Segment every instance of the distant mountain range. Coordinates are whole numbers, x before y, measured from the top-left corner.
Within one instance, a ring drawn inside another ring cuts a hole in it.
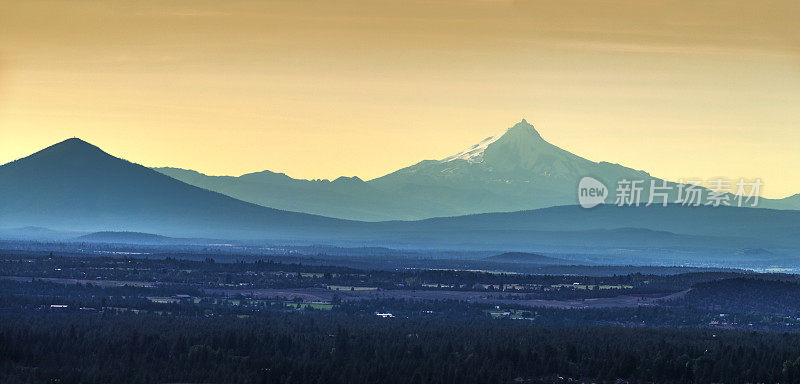
[[[567,264],[571,263],[567,260],[546,256],[534,253],[516,252],[507,252],[502,254],[491,256],[483,259],[489,261],[519,263],[524,263],[548,265],[559,264]]]
[[[249,240],[282,244],[331,244],[335,245],[538,252],[544,249],[581,249],[593,252],[602,249],[681,249],[703,249],[743,258],[793,258],[800,246],[800,211],[725,207],[618,207],[606,204],[588,210],[572,205],[506,213],[490,213],[409,221],[368,222],[339,219],[264,207],[188,184],[137,164],[114,157],[79,139],[69,139],[19,160],[0,166],[0,236],[10,232],[10,238],[30,238],[60,231],[82,234],[103,231],[150,233],[168,237]],[[493,157],[509,154],[490,151],[494,144],[509,145],[504,151],[512,151],[517,145],[505,143],[504,138],[531,134],[523,123],[486,146],[480,162],[475,156],[478,151],[461,154],[447,161],[422,163],[368,183],[388,189],[399,180],[427,180],[447,167],[456,185],[467,185],[467,174],[494,174],[518,180],[523,175],[520,169]],[[535,144],[547,149],[521,163],[525,170],[546,163],[551,165],[541,178],[554,181],[549,185],[569,185],[566,175],[581,174],[572,156],[542,141]],[[626,172],[624,167],[584,161],[583,166],[596,170],[611,169]],[[757,255],[734,253],[742,249],[764,249],[770,252]],[[435,191],[437,180],[428,180],[428,191]],[[647,257],[659,257],[659,251],[645,251]],[[364,183],[350,180],[333,184]]]
[[[602,181],[612,192],[619,180],[640,180],[662,182],[646,172],[606,162],[596,163],[573,154],[549,143],[524,119],[501,134],[488,138],[461,152],[441,160],[427,160],[366,182],[358,178],[341,177],[333,181],[294,179],[284,174],[264,171],[236,177],[226,176],[208,176],[195,171],[176,168],[153,168],[164,174],[189,184],[264,206],[287,210],[362,221],[399,220],[416,220],[425,218],[495,212],[508,212],[577,204],[577,182],[586,175]],[[760,199],[758,207],[777,209],[800,209],[800,194],[784,199]],[[649,193],[646,187],[641,198],[646,201]],[[675,188],[669,201],[677,200]],[[610,194],[606,201],[613,204],[614,198]]]
[[[186,244],[193,239],[179,239],[153,234],[137,232],[124,232],[102,231],[79,236],[70,240],[78,242],[118,243],[131,244]]]

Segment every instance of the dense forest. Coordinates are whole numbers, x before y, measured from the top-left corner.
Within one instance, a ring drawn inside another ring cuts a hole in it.
[[[758,276],[758,278],[748,277],[741,277],[711,281],[696,284],[686,296],[674,304],[678,305],[684,304],[716,311],[728,311],[732,309],[742,313],[754,313],[791,316],[800,316],[800,283],[793,279],[790,281],[774,280],[764,276]]]
[[[659,329],[604,327],[533,327],[519,322],[471,319],[467,321],[441,320],[384,319],[371,316],[355,317],[335,312],[310,311],[303,313],[270,313],[256,318],[67,313],[3,313],[0,317],[0,378],[3,383],[57,381],[62,383],[197,382],[260,383],[474,383],[561,382],[560,378],[596,382],[661,382],[692,383],[797,382],[800,378],[800,344],[797,335],[690,329]]]

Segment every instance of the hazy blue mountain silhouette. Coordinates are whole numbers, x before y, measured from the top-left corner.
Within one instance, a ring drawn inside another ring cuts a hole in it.
[[[794,246],[800,244],[800,211],[726,207],[683,207],[678,205],[642,207],[619,207],[611,205],[603,205],[590,209],[584,209],[578,206],[560,206],[528,211],[480,214],[455,217],[433,218],[414,222],[414,230],[435,232],[445,228],[451,232],[457,232],[466,239],[474,233],[495,233],[504,242],[516,237],[520,239],[533,234],[550,234],[557,237],[563,234],[574,234],[573,242],[581,242],[580,238],[587,239],[586,245],[592,244],[596,235],[610,239],[628,239],[634,241],[659,241],[674,240],[673,244],[700,245],[710,245],[723,241],[751,243],[770,243],[776,246],[783,244]],[[486,236],[475,241],[496,242]]]
[[[435,217],[495,212],[508,212],[556,206],[577,204],[577,184],[582,177],[590,176],[602,181],[613,190],[620,179],[662,182],[646,172],[606,162],[594,162],[573,154],[545,141],[530,123],[523,120],[501,134],[487,139],[460,153],[441,160],[427,160],[366,182],[360,180],[344,183],[342,178],[333,181],[323,180],[300,180],[267,171],[249,174],[238,177],[222,176],[207,176],[195,171],[172,168],[157,168],[158,171],[184,182],[264,206],[341,218],[372,221],[385,220],[414,220]],[[761,199],[758,207],[780,209],[800,209],[800,197],[778,200]],[[677,199],[676,190],[670,195],[670,202]],[[646,201],[649,193],[645,190],[641,198]]]
[[[268,171],[246,174],[239,177],[223,176],[208,176],[195,171],[175,168],[153,168],[157,171],[181,181],[203,188],[225,194],[232,197],[261,205],[285,210],[303,212],[333,217],[371,221],[388,220],[407,217],[409,211],[418,213],[412,216],[428,217],[419,207],[425,203],[409,198],[398,198],[372,186],[358,178],[348,178],[342,177],[332,181],[326,180],[304,180],[294,179],[284,174]],[[433,213],[447,213],[444,211],[433,211]]]
[[[237,236],[270,237],[291,236],[305,233],[310,229],[336,225],[340,220],[272,209],[245,202],[184,183],[137,164],[113,157],[94,146],[81,140],[73,138],[54,145],[22,159],[0,166],[0,228],[35,226],[81,231],[104,230],[121,230],[177,234],[191,236],[203,233],[215,232]]]
[[[557,264],[570,264],[568,260],[546,256],[534,253],[520,252],[508,252],[488,257],[483,260],[489,261],[523,263],[548,265]]]
[[[285,243],[318,243],[363,246],[535,251],[544,247],[697,247],[727,249],[732,256],[737,249],[762,248],[783,256],[783,249],[797,249],[800,245],[800,211],[759,209],[668,206],[643,208],[600,206],[588,210],[575,206],[563,206],[508,213],[492,213],[411,221],[361,222],[336,219],[263,207],[189,185],[142,166],[112,156],[92,145],[77,139],[70,139],[22,159],[0,166],[0,229],[34,227],[77,232],[120,231],[149,233],[173,237],[258,240]],[[353,185],[363,184],[357,180],[346,180]]]
[[[4,221],[2,214],[0,214],[0,239],[5,240],[20,241],[61,241],[73,239],[78,236],[85,234],[85,232],[79,231],[59,230],[55,230],[48,228],[32,226],[20,227],[11,227],[5,226],[11,224]]]
[[[71,240],[81,242],[123,243],[126,244],[164,244],[175,243],[181,240],[183,240],[184,245],[188,239],[176,239],[170,237],[147,233],[122,231],[123,232],[103,231],[100,232],[95,232],[77,237]]]

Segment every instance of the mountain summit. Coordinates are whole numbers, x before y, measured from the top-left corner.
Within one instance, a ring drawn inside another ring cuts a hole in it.
[[[536,129],[524,119],[523,120],[499,134],[487,138],[465,150],[441,160],[443,162],[449,162],[459,160],[465,160],[471,163],[479,163],[484,161],[484,155],[489,146],[498,147],[493,144],[499,141],[502,144],[515,143],[522,147],[532,147],[546,143]],[[497,149],[493,149],[491,152]]]
[[[82,164],[87,165],[96,160],[109,156],[109,155],[96,146],[89,143],[78,138],[70,138],[45,148],[24,159],[20,159],[6,165],[12,165],[23,160],[26,162],[37,161],[58,161],[61,166],[77,165]]]
[[[439,161],[424,161],[369,182],[382,189],[414,197],[439,207],[447,207],[452,215],[475,213],[513,211],[539,208],[560,205],[577,205],[577,184],[583,176],[592,176],[613,186],[620,179],[650,179],[650,175],[645,172],[610,163],[596,163],[571,153],[545,141],[533,125],[523,119],[499,135],[488,138],[464,151]]]
[[[532,125],[523,119],[502,134],[486,140],[472,148],[483,147],[479,152],[473,151],[470,158],[464,159],[471,163],[484,163],[486,167],[491,167],[493,172],[499,172],[507,175],[511,179],[531,180],[533,176],[573,176],[591,166],[592,162],[575,155],[545,141]],[[456,154],[455,159],[452,155],[447,161],[455,161],[459,159]]]

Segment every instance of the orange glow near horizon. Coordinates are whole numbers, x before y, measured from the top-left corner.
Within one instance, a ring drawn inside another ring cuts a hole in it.
[[[625,1],[621,0],[509,1],[291,1],[130,0],[114,1],[30,1],[0,3],[0,164],[20,158],[62,140],[77,136],[116,156],[146,165],[188,168],[215,175],[235,175],[267,169],[299,178],[333,178],[344,175],[371,179],[422,160],[446,158],[526,117],[549,142],[591,160],[619,163],[666,179],[761,177],[764,197],[780,198],[800,192],[800,128],[800,29],[796,26],[800,5],[797,1]]]

